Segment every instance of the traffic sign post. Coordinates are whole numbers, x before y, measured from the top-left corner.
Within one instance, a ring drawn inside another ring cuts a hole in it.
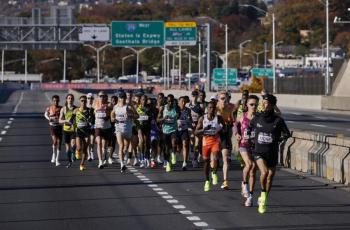
[[[124,47],[128,46],[133,47],[160,47],[164,45],[164,21],[113,21],[111,25],[111,42],[112,46],[117,47]]]
[[[214,68],[213,71],[213,78],[214,84],[219,85],[226,85],[226,69],[224,68]],[[233,86],[237,85],[237,69],[233,68],[228,68],[227,71],[227,85],[229,86]]]
[[[267,77],[272,79],[273,77],[273,69],[271,68],[252,68],[251,71],[251,75],[257,77]]]
[[[165,25],[165,45],[168,46],[192,46],[196,45],[197,35],[197,26],[196,22],[166,22]]]

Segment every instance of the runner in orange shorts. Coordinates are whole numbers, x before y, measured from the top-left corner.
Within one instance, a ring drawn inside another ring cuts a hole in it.
[[[203,135],[202,150],[203,157],[204,163],[204,170],[206,178],[204,189],[206,192],[210,190],[210,177],[209,175],[210,167],[212,171],[211,176],[213,185],[217,185],[218,181],[217,172],[217,156],[220,151],[220,132],[225,131],[225,124],[223,119],[220,115],[216,115],[216,104],[213,102],[209,102],[207,109],[207,114],[201,117],[198,122],[195,133],[197,135]]]

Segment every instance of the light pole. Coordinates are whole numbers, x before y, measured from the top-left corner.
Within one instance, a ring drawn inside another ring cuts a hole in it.
[[[124,64],[126,59],[134,56],[134,54],[129,54],[131,55],[128,55],[122,58],[122,76],[124,76],[125,72]]]
[[[240,56],[240,70],[242,67],[242,51],[243,45],[252,41],[253,40],[246,40],[244,41],[239,44]]]
[[[1,76],[1,82],[4,83],[4,61],[5,55],[4,57],[5,53],[5,51],[3,48],[2,52],[1,67],[2,67]]]
[[[137,50],[131,47],[124,47],[130,49],[134,52],[136,53],[137,64],[136,67],[136,84],[138,84],[139,80],[139,55],[144,51],[150,47],[146,47],[139,50]]]
[[[257,52],[253,52],[256,56],[256,66],[259,67],[259,55],[266,52],[265,51],[264,49],[263,51]]]
[[[100,80],[100,60],[99,62],[100,51],[101,51],[105,48],[109,46],[110,46],[112,45],[108,43],[102,46],[97,48],[93,46],[88,44],[84,44],[84,46],[88,47],[96,51],[97,55],[96,57],[97,67],[97,81],[99,84]],[[65,74],[64,75],[65,77]]]
[[[225,60],[226,58],[225,67],[225,73],[226,83],[225,81],[226,85],[226,92],[228,89],[228,27],[226,23],[225,25]]]
[[[276,14],[272,13],[272,25],[273,35],[272,33],[273,39],[272,49],[273,63],[273,92],[274,94],[277,93],[276,76],[275,69],[276,65],[275,54],[275,34],[275,15]],[[243,7],[251,7],[260,12],[268,16],[268,12],[267,11],[253,5],[247,4],[241,4],[238,6]]]

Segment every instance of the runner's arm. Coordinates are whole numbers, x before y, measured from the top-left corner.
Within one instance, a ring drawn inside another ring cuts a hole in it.
[[[157,118],[157,122],[160,123],[162,123],[164,121],[163,114],[164,107],[162,107],[164,106],[160,107]]]
[[[115,116],[116,118],[115,114],[115,110],[113,109],[111,112],[110,116],[111,118],[111,122],[115,122],[116,121]]]
[[[194,135],[202,135],[204,131],[203,126],[203,122],[204,116],[203,116],[199,118],[196,128],[194,133],[196,134]]]
[[[49,121],[50,121],[49,114],[49,109],[48,107],[44,113],[44,117]]]

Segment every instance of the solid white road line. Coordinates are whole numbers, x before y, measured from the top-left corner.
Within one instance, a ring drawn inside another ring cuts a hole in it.
[[[318,127],[327,127],[325,125],[315,124],[310,124],[311,126]]]
[[[24,93],[25,92],[21,92],[21,94],[20,98],[15,107],[12,113],[14,114],[17,113],[19,105],[21,104],[23,99]]]

